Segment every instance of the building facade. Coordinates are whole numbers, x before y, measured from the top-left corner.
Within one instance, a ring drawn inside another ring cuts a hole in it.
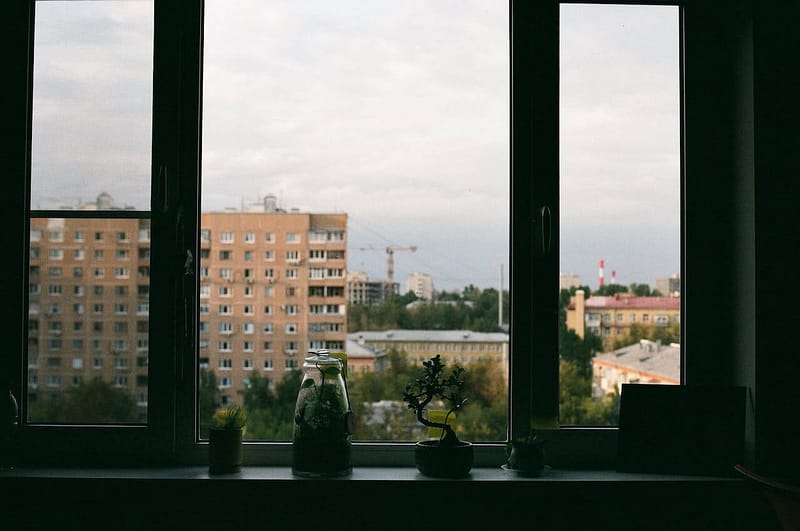
[[[656,279],[656,288],[662,295],[666,296],[679,297],[681,292],[681,278],[679,274],[675,274],[667,278]]]
[[[387,287],[386,282],[369,280],[367,273],[359,271],[348,271],[346,279],[347,299],[347,304],[359,304],[367,306],[371,306],[383,303],[387,301]],[[397,295],[397,285],[394,285],[392,292]]]
[[[406,285],[406,292],[413,292],[417,298],[429,301],[432,301],[434,297],[434,282],[430,274],[416,272],[409,275]]]
[[[288,212],[272,209],[266,201],[263,209],[251,204],[244,212],[231,211],[203,213],[201,218],[200,261],[199,357],[201,367],[214,370],[222,404],[235,400],[255,372],[274,382],[282,379],[285,372],[302,367],[304,357],[310,349],[344,350],[346,338],[346,275],[347,215]]]
[[[588,331],[602,338],[604,350],[608,350],[615,340],[624,339],[628,334],[630,327],[637,323],[646,327],[667,327],[674,324],[680,325],[680,297],[639,297],[626,294],[618,294],[614,296],[593,296],[586,299],[583,290],[577,290],[567,308],[566,325],[581,337]]]
[[[594,397],[599,397],[607,394],[620,392],[622,384],[633,383],[674,385],[680,385],[680,344],[663,345],[660,343],[647,340],[642,340],[637,343],[611,352],[595,356],[592,361],[593,376],[592,393]]]
[[[113,218],[33,218],[30,226],[27,353],[28,365],[27,391],[32,407],[41,401],[58,400],[62,392],[99,378],[134,397],[142,420],[147,408],[149,333],[150,224],[149,219]],[[98,207],[111,210],[110,197],[103,193],[98,199]],[[91,205],[80,208],[86,210],[98,209]]]
[[[393,350],[405,356],[412,363],[419,363],[439,354],[445,363],[465,365],[475,361],[491,361],[500,364],[507,379],[509,356],[509,335],[505,333],[488,333],[459,330],[388,330],[386,331],[369,331],[353,332],[348,334],[348,340],[388,353]]]

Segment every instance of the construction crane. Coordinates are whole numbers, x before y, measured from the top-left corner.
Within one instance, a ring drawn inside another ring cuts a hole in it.
[[[417,250],[417,246],[409,246],[405,247],[401,246],[390,245],[385,247],[385,251],[387,256],[387,298],[391,298],[393,294],[394,260],[394,255],[395,251],[409,251],[414,252]],[[358,249],[364,251],[369,250],[379,250],[381,249],[371,246],[367,247]]]

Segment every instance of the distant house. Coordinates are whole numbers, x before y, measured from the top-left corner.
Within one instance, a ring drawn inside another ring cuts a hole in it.
[[[348,371],[350,374],[370,372],[379,372],[383,371],[385,367],[386,353],[384,350],[367,345],[348,339],[346,342],[346,351],[348,359]]]
[[[353,341],[360,345],[386,352],[393,350],[407,357],[410,362],[415,363],[423,361],[438,354],[447,363],[467,364],[473,361],[493,361],[502,365],[506,376],[509,357],[509,335],[505,333],[487,333],[464,330],[389,330],[385,331],[367,331],[347,333],[348,343]]]
[[[609,349],[616,339],[625,339],[631,326],[637,323],[646,327],[666,327],[672,324],[680,324],[680,297],[640,297],[622,293],[614,296],[592,296],[586,299],[583,290],[577,290],[567,308],[566,325],[583,338],[587,330],[602,338],[604,350]]]
[[[619,392],[623,383],[642,383],[676,385],[680,384],[680,355],[681,349],[679,344],[662,345],[658,342],[646,340],[606,353],[597,355],[592,361],[593,374],[592,393],[595,398],[610,393]]]

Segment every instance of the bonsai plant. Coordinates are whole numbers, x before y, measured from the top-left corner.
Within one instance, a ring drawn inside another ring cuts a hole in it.
[[[439,354],[429,360],[423,362],[422,376],[406,386],[403,397],[409,409],[413,411],[418,421],[429,428],[437,428],[441,430],[439,439],[420,441],[415,446],[415,465],[422,474],[433,477],[456,478],[468,475],[473,463],[473,449],[471,443],[460,441],[448,421],[451,415],[465,406],[467,400],[463,395],[465,381],[463,377],[465,370],[457,364],[448,374]],[[445,403],[447,411],[442,422],[433,421],[425,416],[426,409],[435,399]]]
[[[235,404],[225,408],[221,408],[215,413],[209,433],[209,473],[216,474],[240,472],[242,463],[242,439],[246,422],[246,416],[243,410]]]
[[[544,469],[544,440],[537,439],[536,435],[529,435],[528,437],[511,441],[507,446],[507,450],[508,458],[504,468],[516,471],[519,475],[527,477],[535,477],[540,475]]]

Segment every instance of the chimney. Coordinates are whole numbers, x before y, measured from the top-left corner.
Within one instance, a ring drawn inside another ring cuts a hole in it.
[[[602,258],[599,263],[599,288],[602,288],[604,285],[604,261]]]
[[[582,338],[585,336],[585,294],[583,290],[576,290],[574,299],[575,305],[576,318],[575,322],[576,330],[575,329],[577,335]]]

